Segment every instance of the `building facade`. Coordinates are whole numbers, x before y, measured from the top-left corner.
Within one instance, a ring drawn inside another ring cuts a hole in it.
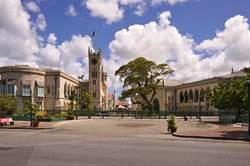
[[[192,82],[186,83],[170,80],[165,80],[159,84],[153,103],[155,110],[168,111],[178,110],[183,111],[206,111],[214,109],[211,105],[208,100],[208,93],[212,91],[220,82],[227,80],[244,77],[247,75],[246,72],[247,68],[246,68],[236,72],[232,72],[229,74],[220,76],[201,80]],[[133,109],[137,110],[141,109],[139,105],[133,105]]]
[[[42,110],[58,110],[67,109],[69,101],[68,102],[68,97],[71,93],[71,92],[79,82],[78,80],[58,70],[45,69],[33,68],[29,66],[25,65],[17,65],[15,66],[9,66],[1,67],[0,70],[1,79],[0,82],[0,95],[7,95],[16,96],[18,100],[18,110],[22,110],[24,108],[24,104],[26,100],[30,101],[30,102],[38,104]]]
[[[69,97],[74,89],[80,84],[89,93],[92,99],[90,106],[92,110],[108,110],[107,80],[107,74],[103,70],[103,66],[102,61],[101,52],[95,52],[89,49],[89,80],[81,81],[59,70],[35,68],[25,65],[8,66],[0,67],[0,95],[7,95],[16,96],[18,100],[18,110],[23,110],[25,101],[28,100],[39,105],[41,110],[64,110],[68,109],[69,105]]]
[[[92,98],[92,102],[91,107],[92,110],[107,110],[108,108],[108,96],[107,89],[108,91],[107,82],[107,74],[108,73],[104,72],[102,60],[102,55],[101,51],[93,51],[93,50],[89,48],[88,50],[89,64],[89,89],[89,93]]]

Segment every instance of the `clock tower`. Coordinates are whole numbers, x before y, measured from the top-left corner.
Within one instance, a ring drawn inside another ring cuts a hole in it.
[[[89,67],[89,93],[92,99],[91,108],[91,110],[99,111],[104,110],[108,109],[107,108],[108,101],[107,100],[107,72],[106,74],[103,70],[102,58],[102,54],[100,50],[98,51],[93,50],[90,48],[88,49]]]

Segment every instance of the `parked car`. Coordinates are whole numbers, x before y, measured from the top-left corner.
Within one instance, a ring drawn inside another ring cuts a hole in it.
[[[5,126],[9,124],[10,125],[14,125],[14,122],[12,118],[0,118],[0,126]]]

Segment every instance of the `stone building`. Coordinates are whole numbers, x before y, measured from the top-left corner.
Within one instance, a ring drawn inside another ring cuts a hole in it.
[[[108,97],[107,88],[108,90],[107,83],[107,74],[108,73],[104,72],[102,60],[102,55],[101,51],[98,51],[96,52],[89,48],[88,52],[89,62],[89,83],[88,81],[89,87],[89,93],[92,98],[92,102],[91,107],[92,110],[107,110],[108,108]]]
[[[71,93],[74,88],[79,82],[78,80],[58,70],[47,69],[33,68],[29,66],[25,65],[18,65],[14,66],[5,66],[0,68],[0,73],[1,77],[0,82],[0,95],[9,95],[16,96],[18,100],[18,109],[22,110],[24,105],[24,101],[28,100],[39,105],[42,110],[58,110],[67,109],[68,105],[68,97]]]
[[[100,51],[96,52],[90,49],[89,50],[89,79],[82,82],[75,78],[59,70],[47,69],[39,68],[35,68],[25,65],[8,66],[0,67],[0,95],[10,95],[18,97],[18,109],[22,110],[24,105],[24,101],[28,100],[39,105],[42,110],[63,110],[68,109],[68,105],[69,101],[68,98],[72,91],[77,86],[81,84],[84,88],[90,95],[92,99],[90,106],[92,110],[108,110],[107,80],[107,73],[104,72],[103,67],[102,60],[102,56]]]
[[[182,83],[177,81],[169,80],[165,80],[159,84],[156,95],[153,101],[153,103],[155,110],[159,110],[163,111],[168,110],[173,111],[171,110],[194,111],[199,111],[200,108],[202,112],[203,111],[207,111],[213,109],[208,101],[208,91],[214,90],[212,89],[219,84],[219,82],[232,79],[246,76],[246,68],[239,71],[235,72],[233,72],[233,71],[229,74],[201,80],[187,83]],[[132,109],[135,109],[140,110],[140,106],[136,105],[133,105]]]

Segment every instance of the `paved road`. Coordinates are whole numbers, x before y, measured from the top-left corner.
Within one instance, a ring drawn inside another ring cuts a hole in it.
[[[0,130],[0,165],[9,166],[62,166],[123,166],[156,166],[161,165],[178,166],[182,165],[189,166],[209,166],[213,165],[230,166],[246,166],[250,164],[250,144],[245,142],[239,142],[203,140],[179,139],[173,137],[162,133],[162,131],[154,130],[152,123],[158,128],[158,122],[154,121],[137,121],[129,122],[125,121],[101,120],[97,121],[91,120],[89,121],[80,121],[72,123],[63,124],[57,129],[44,131]],[[116,134],[111,134],[111,129],[115,132],[114,128],[120,128],[124,130],[125,134],[120,131]],[[91,129],[91,125],[94,131],[98,132],[102,131],[101,134],[86,131]],[[101,123],[103,128],[98,131],[97,129]],[[109,131],[110,124],[113,124],[110,130]],[[105,134],[105,128],[108,134]],[[137,130],[139,132],[132,132]]]

